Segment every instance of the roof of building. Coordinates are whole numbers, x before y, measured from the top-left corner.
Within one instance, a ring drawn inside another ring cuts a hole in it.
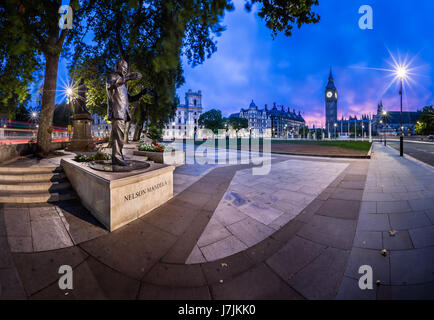
[[[274,107],[266,113],[271,117],[275,117],[288,118],[291,120],[295,120],[298,121],[305,122],[304,118],[301,116],[300,111],[297,115],[295,112],[285,111],[283,110],[283,106],[281,110],[278,110],[276,106],[272,106]]]

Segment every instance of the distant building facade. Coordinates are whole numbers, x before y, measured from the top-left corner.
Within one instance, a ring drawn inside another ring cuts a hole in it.
[[[305,125],[305,121],[301,115],[300,111],[296,114],[295,109],[291,112],[289,108],[285,108],[283,105],[278,108],[274,102],[272,109],[270,109],[265,105],[264,109],[259,109],[252,99],[248,109],[241,109],[239,113],[234,113],[229,117],[237,117],[246,118],[248,121],[248,130],[252,133],[263,135],[269,135],[273,137],[284,137],[290,134],[298,134],[299,128]]]
[[[373,123],[374,131],[378,134],[400,134],[401,118],[401,111],[391,111],[384,108],[381,100],[377,107],[377,114],[373,116]],[[404,135],[411,135],[415,134],[415,125],[423,113],[420,111],[402,111],[402,123],[403,131]]]
[[[203,110],[202,105],[202,95],[201,90],[194,92],[190,89],[185,93],[185,103],[178,106],[176,110],[174,118],[170,119],[169,123],[165,127],[163,131],[163,136],[168,139],[177,138],[193,138],[195,133],[199,128],[198,122]]]
[[[241,108],[240,112],[230,116],[235,116],[247,119],[248,121],[248,129],[256,132],[260,134],[264,134],[266,129],[266,128],[270,128],[270,118],[268,117],[266,109],[259,109],[252,99],[252,101],[249,106],[249,108],[245,109]]]
[[[92,135],[95,137],[101,138],[110,136],[111,130],[111,123],[106,123],[108,122],[104,121],[102,117],[97,114],[92,114],[92,122],[91,127]]]

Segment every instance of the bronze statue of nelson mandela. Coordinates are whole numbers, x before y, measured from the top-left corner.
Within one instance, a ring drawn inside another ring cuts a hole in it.
[[[128,81],[141,79],[142,75],[139,73],[133,73],[127,76],[128,70],[128,65],[126,61],[121,59],[116,64],[115,71],[107,76],[106,87],[108,102],[108,107],[107,111],[108,115],[108,120],[112,121],[112,164],[126,166],[127,164],[124,159],[122,151],[125,131],[125,122],[131,121],[131,118],[129,114],[128,103],[130,102],[137,101],[144,93],[144,91],[134,96],[130,95],[127,90],[126,84]]]

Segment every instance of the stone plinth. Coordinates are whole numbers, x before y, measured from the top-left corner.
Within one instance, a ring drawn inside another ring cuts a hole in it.
[[[68,146],[67,150],[74,151],[91,151],[95,149],[95,144],[92,138],[91,131],[91,127],[92,117],[88,114],[75,114],[73,120],[73,126],[74,130],[70,145]]]
[[[133,152],[134,155],[143,156],[147,157],[148,159],[157,163],[163,163],[169,165],[171,165],[180,166],[185,164],[185,152],[181,150],[175,150],[171,152],[159,152],[141,151],[137,151],[137,150]]]
[[[61,164],[67,177],[80,199],[82,203],[92,214],[99,221],[100,221],[110,232],[144,215],[163,204],[173,197],[173,173],[174,167],[161,164],[151,163],[150,168],[126,172],[118,173],[99,171],[90,168],[87,163],[80,163],[70,159],[62,159]]]

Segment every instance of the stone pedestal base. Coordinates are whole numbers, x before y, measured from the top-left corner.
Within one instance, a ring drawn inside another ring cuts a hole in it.
[[[67,177],[80,199],[82,203],[92,214],[99,221],[100,221],[110,232],[144,215],[163,204],[173,197],[173,171],[175,167],[159,164],[151,163],[150,168],[118,173],[99,171],[90,168],[87,163],[80,163],[70,159],[62,159],[61,165]]]
[[[93,119],[90,115],[86,114],[77,114],[79,115],[74,115],[73,124],[74,131],[73,136],[67,150],[72,151],[80,151],[84,152],[89,151],[93,151],[96,146],[92,138],[91,131],[91,123]]]

